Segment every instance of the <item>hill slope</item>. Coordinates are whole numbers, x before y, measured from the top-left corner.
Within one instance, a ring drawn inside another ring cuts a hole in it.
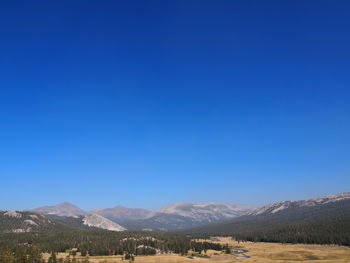
[[[125,231],[126,229],[117,223],[110,220],[102,216],[95,213],[89,213],[70,203],[65,202],[60,204],[52,206],[46,206],[37,208],[31,211],[39,213],[48,217],[52,220],[63,226],[68,228],[81,229],[98,228],[113,231]]]
[[[303,243],[339,244],[344,245],[350,245],[350,193],[343,193],[343,194],[298,201],[289,201],[274,203],[257,209],[248,214],[221,224],[211,225],[198,228],[188,231],[188,233],[206,235],[231,235],[240,240]]]
[[[0,211],[0,233],[22,233],[36,231],[47,230],[52,229],[56,227],[56,223],[48,218],[42,215],[35,213],[31,212],[11,211]]]

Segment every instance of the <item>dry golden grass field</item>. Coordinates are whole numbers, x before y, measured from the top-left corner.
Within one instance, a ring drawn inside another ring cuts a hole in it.
[[[228,243],[235,251],[244,250],[249,250],[246,252],[235,255],[226,255],[226,254],[211,250],[207,251],[208,258],[195,257],[193,258],[172,254],[166,255],[144,256],[136,256],[134,262],[147,263],[185,263],[189,262],[198,263],[216,263],[214,262],[223,263],[236,262],[249,263],[253,262],[260,263],[278,263],[282,262],[287,263],[305,262],[316,263],[350,263],[350,248],[341,246],[319,245],[286,244],[270,243],[262,243],[264,242],[255,243],[249,242],[239,243],[228,238],[216,238],[215,242],[219,242],[223,244]],[[90,261],[96,263],[107,263],[122,262],[127,263],[127,260],[122,261],[122,256],[98,256],[94,257],[89,257]],[[240,255],[250,257],[248,258],[240,258]],[[59,256],[64,256],[64,253]]]

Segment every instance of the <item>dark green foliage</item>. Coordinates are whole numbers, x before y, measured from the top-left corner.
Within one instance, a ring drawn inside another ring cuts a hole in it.
[[[231,252],[231,250],[229,246],[228,245],[227,243],[224,247],[225,254],[230,254]]]
[[[237,218],[225,223],[207,226],[194,229],[186,232],[189,236],[196,237],[207,237],[215,235],[228,236],[232,236],[236,239],[242,241],[251,241],[256,242],[260,241],[267,242],[300,243],[336,244],[350,246],[350,199],[313,207],[298,207],[286,209],[274,214],[251,216],[244,216]]]
[[[38,246],[32,245],[27,244],[25,245],[18,245],[12,248],[6,247],[8,248],[0,248],[0,263],[45,263],[45,262],[42,256],[42,251]],[[64,259],[57,259],[56,254],[52,252],[47,262],[50,263],[90,263],[88,257],[81,260],[77,260],[74,256],[72,259],[70,255]]]
[[[136,250],[135,254],[138,255],[155,255],[157,251],[154,248],[145,246],[141,245],[143,246],[138,247]]]
[[[134,256],[133,255],[128,253],[129,254],[126,254],[124,258],[125,260],[129,260],[129,262],[133,262],[134,260]]]
[[[72,230],[68,231],[52,231],[24,233],[17,234],[13,233],[5,233],[0,235],[0,247],[13,249],[19,247],[35,245],[43,252],[51,253],[50,263],[56,263],[55,253],[62,252],[73,251],[70,255],[74,256],[75,251],[80,252],[82,256],[109,255],[122,255],[126,254],[141,255],[154,255],[158,250],[165,253],[169,252],[173,252],[181,254],[186,254],[190,246],[190,239],[179,235],[170,235],[154,234],[131,232],[118,232],[99,230]],[[77,250],[72,250],[74,248]]]
[[[133,261],[134,256],[143,255],[155,255],[159,251],[162,253],[172,252],[184,255],[191,249],[200,252],[207,249],[222,250],[226,248],[219,244],[208,242],[195,242],[190,240],[190,238],[174,234],[169,235],[152,233],[115,232],[99,230],[76,230],[72,231],[54,231],[35,233],[23,233],[19,234],[9,233],[0,235],[0,246],[3,250],[0,256],[0,263],[13,263],[22,262],[12,258],[14,254],[17,257],[26,257],[23,255],[34,255],[38,256],[42,252],[47,252],[51,253],[48,263],[76,263],[75,253],[80,252],[82,256],[109,255],[123,255],[126,260]],[[69,256],[62,262],[55,257],[57,252],[70,252]],[[30,263],[41,263],[39,256],[38,260]],[[22,263],[28,263],[24,259]]]
[[[15,256],[12,250],[8,249],[4,249],[0,250],[0,263],[14,263],[15,261]]]
[[[57,263],[56,253],[52,252],[51,255],[48,260],[48,263]]]
[[[46,231],[50,231],[54,229],[56,225],[46,217],[36,213],[28,212],[0,211],[0,233],[13,232],[39,231],[40,230]],[[16,214],[14,215],[8,214],[12,212]]]
[[[201,253],[203,251],[205,251],[205,253],[208,249],[220,251],[223,250],[224,247],[220,244],[219,243],[205,242],[198,242],[192,241],[190,244],[190,249],[196,252]]]
[[[15,246],[17,247],[11,249],[9,248],[4,248],[0,249],[0,263],[44,263],[42,256],[41,250],[36,246]]]

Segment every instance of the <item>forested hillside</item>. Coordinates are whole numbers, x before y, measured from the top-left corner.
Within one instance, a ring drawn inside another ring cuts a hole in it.
[[[325,204],[318,206],[301,206],[303,207],[292,206],[286,209],[271,213],[254,214],[240,217],[221,224],[210,225],[190,230],[191,231],[182,232],[194,236],[229,235],[239,240],[254,241],[281,242],[296,243],[310,243],[329,244],[350,245],[350,199]]]

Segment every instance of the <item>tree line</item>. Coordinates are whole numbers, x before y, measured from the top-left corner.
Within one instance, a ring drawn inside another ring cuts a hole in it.
[[[41,253],[52,253],[48,263],[77,263],[75,256],[78,252],[83,257],[93,256],[114,255],[121,255],[129,258],[141,255],[154,255],[157,253],[174,253],[186,255],[190,249],[198,252],[209,249],[220,250],[226,249],[222,245],[209,242],[196,242],[185,236],[173,234],[166,234],[127,232],[117,232],[98,230],[74,230],[61,232],[19,233],[21,234],[8,233],[0,235],[0,263],[42,263]],[[56,258],[55,254],[61,252],[69,252],[72,257],[66,259],[62,261]]]
[[[29,246],[27,245],[25,246],[17,246],[11,249],[9,248],[0,248],[0,263],[46,263],[46,260],[44,260],[41,249],[36,246]],[[56,253],[52,252],[50,257],[48,258],[47,263],[90,263],[89,258],[78,259],[74,256],[68,255],[65,259],[61,258],[57,259]]]
[[[284,210],[279,213],[259,216],[243,216],[221,224],[205,226],[194,229],[181,231],[182,233],[195,238],[207,238],[211,236],[230,236],[239,241],[268,242],[291,243],[318,244],[330,244],[350,246],[350,200],[346,200],[327,204],[320,207],[316,206],[312,207],[289,209]]]

